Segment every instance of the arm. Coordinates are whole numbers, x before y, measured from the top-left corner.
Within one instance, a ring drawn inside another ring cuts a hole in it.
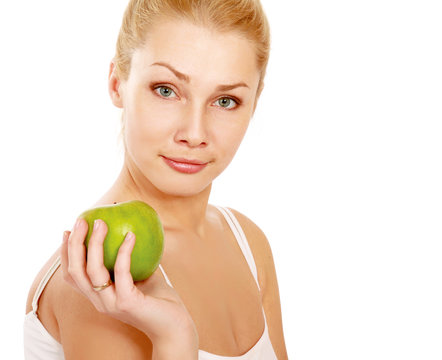
[[[98,312],[88,299],[68,285],[62,278],[61,272],[57,271],[54,277],[57,288],[56,294],[60,299],[54,309],[59,327],[61,340],[66,360],[82,359],[87,360],[112,359],[149,360],[165,360],[182,358],[185,351],[181,349],[178,343],[173,344],[157,344],[153,345],[151,341],[144,333],[133,327],[102,313]],[[191,355],[187,359],[197,359]]]
[[[114,269],[115,280],[113,284],[98,292],[92,289],[92,284],[101,284],[111,277],[103,263],[103,242],[107,232],[107,225],[99,220],[100,226],[94,227],[87,251],[83,243],[87,232],[87,223],[80,218],[72,233],[65,232],[61,253],[61,266],[63,279],[60,291],[63,307],[58,309],[56,317],[59,321],[60,335],[66,358],[99,359],[147,359],[164,360],[175,359],[178,353],[181,359],[196,359],[198,354],[198,338],[194,324],[187,310],[178,295],[164,280],[158,270],[146,280],[134,283],[130,271],[130,259],[135,241],[134,236],[127,236],[119,249]]]
[[[260,285],[263,306],[266,316],[271,341],[276,354],[279,360],[284,360],[288,358],[284,337],[279,292],[275,267],[272,252],[268,241],[265,235],[259,227],[244,215],[235,210],[231,209],[234,214],[240,223],[248,240],[256,264],[258,275],[258,281]]]
[[[152,359],[152,352],[153,348],[152,343],[143,333],[132,327],[101,313],[96,310],[89,300],[73,289],[62,279],[58,282],[60,289],[58,292],[60,296],[59,306],[54,309],[59,326],[60,334],[60,341],[62,345],[66,360],[85,359],[83,360],[102,359],[119,359],[148,360]],[[57,276],[61,277],[59,273]]]

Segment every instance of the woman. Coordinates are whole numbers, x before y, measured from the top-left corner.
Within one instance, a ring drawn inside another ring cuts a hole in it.
[[[137,199],[145,201],[157,211],[162,221],[165,235],[165,248],[160,268],[147,280],[134,284],[130,275],[130,255],[136,239],[130,232],[119,250],[113,284],[103,262],[102,243],[109,228],[101,219],[96,221],[87,254],[83,243],[88,229],[85,220],[78,219],[72,230],[64,232],[63,243],[37,276],[29,293],[25,326],[25,352],[28,359],[224,359],[286,359],[277,281],[270,247],[264,234],[253,222],[239,212],[207,204],[212,182],[230,163],[245,133],[262,89],[269,49],[269,32],[266,18],[258,1],[246,0],[174,0],[131,0],[126,10],[109,74],[109,92],[113,104],[123,110],[122,131],[125,148],[124,166],[114,184],[97,202],[96,206]]]

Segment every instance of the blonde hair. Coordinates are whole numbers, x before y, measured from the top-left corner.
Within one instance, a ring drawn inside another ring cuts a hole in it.
[[[124,14],[122,23],[117,41],[114,59],[116,76],[121,80],[127,80],[130,72],[132,55],[134,51],[144,45],[150,28],[154,25],[155,21],[167,18],[188,20],[192,23],[206,27],[221,32],[236,32],[243,36],[253,44],[256,50],[257,67],[260,73],[260,78],[257,90],[258,94],[262,89],[270,52],[270,30],[267,18],[259,0],[130,0]],[[124,133],[124,121],[120,132]]]

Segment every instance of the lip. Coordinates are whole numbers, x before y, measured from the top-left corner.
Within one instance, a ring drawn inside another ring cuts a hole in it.
[[[202,170],[207,166],[208,162],[206,162],[194,159],[176,158],[169,158],[165,156],[161,155],[161,156],[166,164],[176,171],[187,174],[194,174]]]

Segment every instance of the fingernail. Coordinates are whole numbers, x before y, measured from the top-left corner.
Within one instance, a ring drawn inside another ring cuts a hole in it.
[[[93,230],[98,230],[100,226],[100,222],[97,218],[94,222],[94,226]]]
[[[126,241],[131,242],[135,237],[134,233],[133,233],[129,231],[126,236]]]
[[[66,242],[69,236],[69,232],[68,231],[64,231],[63,236],[63,242]]]
[[[81,218],[78,218],[75,224],[75,227],[76,229],[80,227],[81,223]]]

